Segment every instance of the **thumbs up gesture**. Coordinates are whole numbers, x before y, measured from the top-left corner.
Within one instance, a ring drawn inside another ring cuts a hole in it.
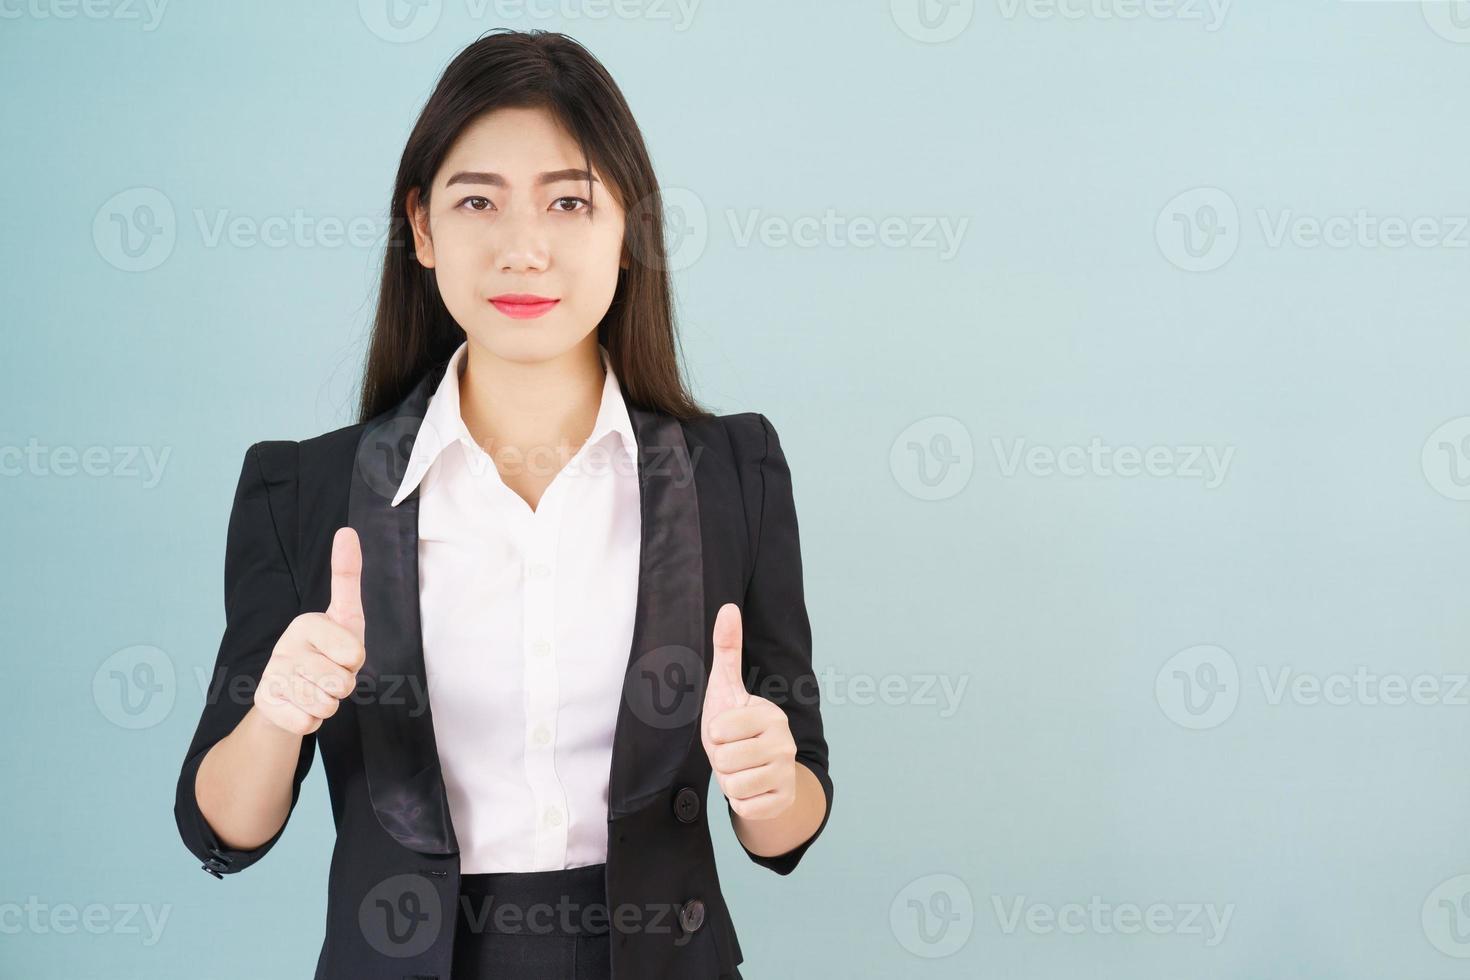
[[[276,644],[254,694],[255,710],[277,727],[301,736],[317,731],[325,719],[336,713],[340,701],[355,690],[356,674],[365,661],[365,621],[361,599],[362,556],[358,537],[354,529],[342,527],[335,534],[331,558],[331,600],[324,613],[303,613],[290,622]]]
[[[796,748],[784,710],[769,700],[746,692],[742,672],[742,627],[739,607],[729,602],[719,609],[713,631],[713,665],[703,704],[701,739],[715,778],[735,813],[746,819],[763,820],[781,815],[797,800]]]

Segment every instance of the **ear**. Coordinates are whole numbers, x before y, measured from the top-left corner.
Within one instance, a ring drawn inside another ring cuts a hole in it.
[[[430,235],[427,206],[421,203],[419,188],[409,188],[405,202],[408,219],[413,237],[415,254],[420,264],[426,268],[433,268],[435,264],[433,245]]]

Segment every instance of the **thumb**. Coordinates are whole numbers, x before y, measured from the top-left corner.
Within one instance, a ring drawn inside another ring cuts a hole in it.
[[[365,621],[361,598],[361,580],[362,556],[359,539],[355,530],[349,527],[338,528],[334,537],[331,558],[331,598],[325,614],[329,619],[352,632],[359,642],[363,642],[365,635]]]
[[[704,716],[707,722],[729,708],[742,706],[748,703],[750,697],[744,686],[742,670],[742,621],[739,607],[733,603],[727,603],[718,610],[712,636],[714,649],[710,680],[706,690],[704,706]]]

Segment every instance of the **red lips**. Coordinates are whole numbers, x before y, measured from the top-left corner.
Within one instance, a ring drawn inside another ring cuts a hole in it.
[[[539,316],[553,308],[560,300],[533,294],[502,294],[491,298],[489,302],[499,311],[512,318],[531,318]]]

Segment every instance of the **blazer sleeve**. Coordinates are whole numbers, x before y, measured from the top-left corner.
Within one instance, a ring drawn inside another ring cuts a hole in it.
[[[279,636],[299,611],[300,599],[280,531],[293,525],[278,518],[278,511],[295,505],[295,443],[267,442],[253,444],[245,454],[228,523],[224,569],[225,628],[206,694],[202,715],[186,755],[177,785],[174,811],[179,832],[188,850],[204,863],[203,869],[218,877],[243,870],[263,857],[280,837],[285,825],[268,841],[250,851],[224,847],[200,812],[194,788],[197,771],[209,749],[234,730],[253,704],[254,692]],[[303,737],[291,800],[292,811],[315,754],[316,732]],[[272,485],[279,499],[272,499]]]
[[[811,630],[805,604],[797,519],[790,471],[776,431],[765,415],[757,415],[760,425],[758,478],[745,488],[759,499],[755,550],[742,613],[744,671],[753,692],[783,707],[797,748],[796,759],[814,772],[824,791],[826,811],[818,828],[804,843],[779,856],[760,856],[743,847],[752,861],[781,875],[789,875],[829,822],[834,788],[828,771],[828,747],[824,737],[817,683],[813,672]],[[734,812],[727,799],[727,811]]]

